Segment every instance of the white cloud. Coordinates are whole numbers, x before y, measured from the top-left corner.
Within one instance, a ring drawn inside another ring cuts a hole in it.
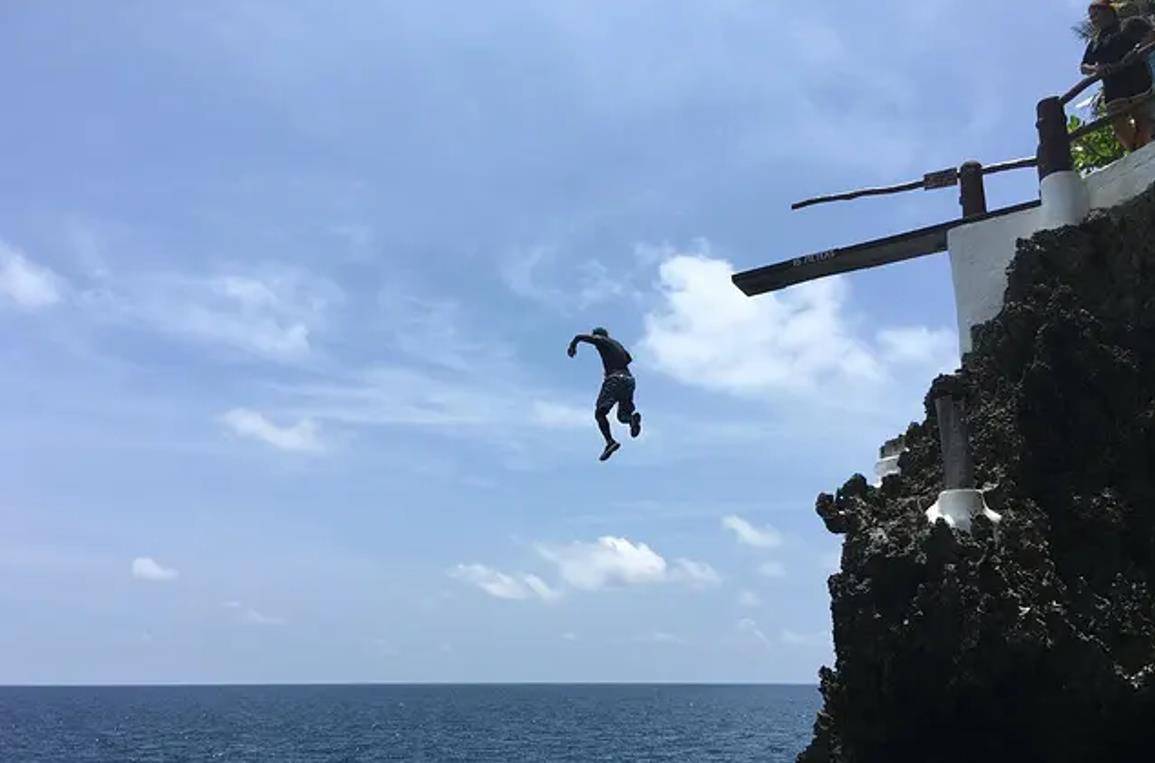
[[[760,548],[773,548],[781,545],[782,540],[781,535],[776,529],[768,525],[759,529],[738,515],[728,515],[722,519],[723,527],[734,532],[740,543]]]
[[[576,588],[587,590],[595,590],[615,583],[628,585],[663,582],[667,577],[668,569],[666,560],[644,543],[635,544],[624,538],[603,536],[594,543],[574,542],[567,546],[555,548],[539,546],[538,551],[546,559],[556,564],[563,579]]]
[[[762,601],[758,594],[749,590],[742,590],[739,594],[737,601],[739,606],[746,608],[757,608],[762,606]]]
[[[511,253],[505,258],[500,270],[507,287],[517,295],[561,312],[582,311],[599,304],[625,297],[637,297],[639,293],[632,283],[636,268],[621,270],[619,264],[614,271],[597,259],[582,259],[575,261],[569,257],[559,257],[553,248],[540,246]]]
[[[18,307],[29,310],[36,310],[51,306],[61,301],[62,279],[51,270],[29,260],[23,253],[0,242],[0,293]]]
[[[257,440],[282,450],[304,452],[318,452],[324,449],[318,435],[318,426],[310,419],[303,419],[291,426],[277,426],[257,411],[241,408],[228,411],[220,419],[237,435]]]
[[[576,633],[570,632],[566,632],[562,634],[562,639],[566,641],[574,642],[580,640]]]
[[[953,334],[945,330],[933,331],[923,328],[883,329],[874,342],[856,336],[846,315],[850,292],[847,280],[834,276],[754,298],[745,297],[730,281],[734,271],[729,262],[699,253],[673,255],[659,266],[661,304],[645,316],[646,332],[641,344],[658,369],[684,383],[743,396],[770,392],[801,394],[837,387],[876,388],[891,377],[896,364],[915,374],[914,366],[929,365],[927,373],[940,367]]]
[[[537,550],[542,557],[555,564],[562,579],[572,587],[583,590],[595,590],[614,585],[641,585],[674,582],[681,582],[696,588],[719,584],[721,577],[709,564],[679,557],[671,564],[645,543],[635,543],[625,538],[603,536],[593,543],[575,542],[565,546],[538,545]]]
[[[522,576],[522,580],[527,588],[535,595],[544,601],[550,601],[555,600],[561,596],[560,592],[553,589],[549,586],[540,578],[531,574],[526,574]]]
[[[214,277],[191,276],[179,273],[165,273],[109,279],[99,287],[85,293],[85,302],[103,317],[197,341],[229,347],[277,361],[299,361],[309,354],[314,330],[324,325],[328,308],[343,298],[340,290],[323,280],[295,270],[283,270],[261,276],[229,275]]]
[[[765,577],[772,578],[781,578],[786,576],[786,568],[781,562],[775,561],[766,561],[759,565],[758,570],[759,574]]]
[[[914,327],[886,329],[879,332],[877,337],[882,356],[893,365],[905,365],[930,368],[937,372],[951,372],[959,365],[957,337],[955,332],[945,329],[931,330],[924,326]]]
[[[610,271],[602,262],[595,260],[588,260],[579,266],[579,287],[577,291],[577,305],[579,309],[584,310],[595,305],[630,293],[625,279],[619,274],[611,275]]]
[[[510,387],[532,386],[537,383],[526,378],[522,370],[500,363],[495,366],[473,367],[469,373],[439,374],[401,365],[383,366],[353,373],[350,379],[283,387],[284,391],[294,398],[293,411],[320,421],[333,421],[352,426],[405,426],[435,429],[454,437],[482,437],[489,446],[524,447],[527,433],[541,433],[578,427],[578,409],[566,405],[542,401],[529,405],[509,393]],[[592,399],[589,410],[580,414],[581,426],[594,429]]]
[[[737,628],[740,633],[766,647],[771,646],[771,641],[759,627],[756,621],[750,618],[743,618],[737,622]]]
[[[665,301],[660,309],[645,316],[646,332],[642,344],[651,354],[658,367],[681,381],[721,391],[751,394],[768,389],[807,390],[829,376],[848,383],[875,381],[882,376],[882,368],[863,345],[853,339],[843,321],[842,312],[848,289],[840,278],[828,278],[753,299],[744,296],[730,281],[734,271],[728,262],[702,255],[682,255],[670,257],[659,267],[660,287]]]
[[[477,321],[466,313],[459,302],[441,297],[428,297],[417,294],[413,288],[401,283],[393,283],[378,295],[378,305],[384,325],[380,328],[387,334],[390,346],[423,363],[434,364],[462,373],[491,371],[495,364],[507,359],[512,353],[506,346],[497,346],[482,332],[477,332]]]
[[[711,565],[679,557],[675,562],[670,574],[670,580],[686,582],[695,587],[704,587],[718,585],[721,581],[721,576]]]
[[[155,582],[164,582],[176,579],[179,575],[177,570],[165,567],[150,557],[138,557],[132,561],[131,569],[133,577],[137,579]]]
[[[514,600],[523,600],[535,597],[544,601],[553,601],[560,597],[561,593],[553,589],[540,578],[532,574],[510,575],[481,564],[459,564],[448,573],[451,577],[476,586],[491,596],[498,598]]]
[[[636,640],[643,643],[662,644],[686,644],[685,640],[677,635],[664,631],[656,630],[649,633],[639,636]]]

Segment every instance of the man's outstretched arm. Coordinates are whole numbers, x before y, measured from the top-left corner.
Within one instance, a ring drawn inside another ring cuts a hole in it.
[[[599,338],[591,335],[578,334],[572,339],[567,350],[567,354],[572,358],[576,353],[578,343],[583,342],[596,346]]]

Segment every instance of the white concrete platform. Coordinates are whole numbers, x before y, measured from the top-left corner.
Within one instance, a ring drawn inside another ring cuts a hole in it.
[[[1016,252],[1017,241],[1038,231],[1081,222],[1090,210],[1109,208],[1136,196],[1155,183],[1155,142],[1085,177],[1069,172],[1056,173],[1045,179],[1040,189],[1041,207],[956,227],[948,232],[948,245],[956,302],[960,353],[965,354],[972,349],[971,328],[995,317],[1002,309],[1007,282],[1006,271]]]

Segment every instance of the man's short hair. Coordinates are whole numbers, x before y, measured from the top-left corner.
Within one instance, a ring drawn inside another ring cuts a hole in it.
[[[608,331],[603,327],[595,327],[590,334],[597,336],[608,337],[609,335]]]

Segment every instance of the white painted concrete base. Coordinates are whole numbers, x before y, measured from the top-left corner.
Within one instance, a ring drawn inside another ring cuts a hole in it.
[[[959,226],[948,232],[948,246],[956,303],[960,352],[964,354],[972,350],[971,328],[992,319],[1001,311],[1007,283],[1006,271],[1016,252],[1017,240],[1030,236],[1040,228],[1041,208],[1033,208],[1013,214]]]
[[[1090,199],[1090,208],[1103,209],[1114,206],[1138,195],[1147,189],[1155,180],[1155,142],[1125,156],[1106,168],[1090,173],[1084,180]]]
[[[1040,196],[1042,203],[1039,230],[1052,229],[1068,225],[1077,225],[1085,219],[1090,210],[1090,197],[1086,184],[1080,175],[1074,171],[1055,172],[1040,182]]]
[[[875,487],[880,486],[883,478],[887,476],[900,474],[901,471],[898,465],[899,455],[894,455],[881,458],[876,462],[875,467],[876,480]]]
[[[926,512],[927,519],[932,525],[941,517],[950,527],[970,533],[973,517],[982,514],[996,524],[1001,520],[1001,516],[986,506],[982,491],[975,489],[942,490],[937,500]]]
[[[899,457],[895,456],[888,456],[885,458],[879,458],[877,463],[874,464],[874,472],[880,479],[891,476],[891,474],[898,474],[902,471],[899,467]]]
[[[1078,223],[1084,220],[1089,210],[1113,207],[1138,195],[1155,183],[1155,143],[1153,143],[1084,178],[1072,171],[1055,173],[1044,179],[1040,185],[1041,207],[960,226],[948,231],[948,244],[957,310],[960,351],[963,355],[972,349],[971,328],[993,318],[1001,311],[1007,284],[1006,269],[1015,256],[1019,239],[1026,238],[1039,231]]]

